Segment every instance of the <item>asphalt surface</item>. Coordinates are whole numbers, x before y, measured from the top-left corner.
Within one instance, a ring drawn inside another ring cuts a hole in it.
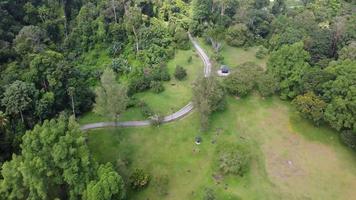
[[[81,125],[81,130],[85,131],[86,130],[96,129],[108,127],[136,127],[147,126],[151,125],[151,121],[149,120],[144,120],[142,121],[136,121],[114,122],[101,122],[86,124],[82,126]],[[206,77],[210,76],[211,72],[211,65],[212,67],[210,60],[208,56],[205,52],[199,45],[196,40],[192,37],[190,33],[189,34],[189,38],[197,52],[203,62],[204,66],[204,76]],[[170,115],[164,117],[162,124],[163,123],[167,123],[178,120],[189,114],[193,109],[193,104],[194,103],[190,102],[188,104],[176,112]]]

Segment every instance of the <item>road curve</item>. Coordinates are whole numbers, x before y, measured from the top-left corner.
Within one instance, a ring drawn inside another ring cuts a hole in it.
[[[81,125],[81,130],[85,131],[87,130],[103,128],[108,127],[135,127],[148,126],[152,123],[151,122],[150,120],[145,120],[141,121],[135,121],[113,122],[101,122],[86,124],[82,126]],[[211,72],[211,63],[209,57],[199,45],[196,40],[192,37],[190,33],[188,33],[190,40],[204,64],[204,76],[206,77],[210,76]],[[194,103],[190,102],[188,104],[176,112],[170,115],[164,117],[163,122],[164,123],[168,123],[182,118],[190,113],[193,109],[193,104]]]

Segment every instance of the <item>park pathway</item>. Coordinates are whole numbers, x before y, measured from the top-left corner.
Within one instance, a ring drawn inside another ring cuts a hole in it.
[[[86,124],[82,126],[81,125],[81,130],[85,131],[86,130],[96,129],[100,128],[111,127],[133,127],[148,126],[152,123],[151,122],[150,120],[145,120],[141,121],[134,121],[112,122],[101,122]],[[207,77],[211,74],[211,67],[212,65],[208,56],[205,52],[199,45],[197,41],[192,37],[190,33],[189,34],[189,38],[197,52],[203,62],[204,66],[204,76]],[[188,104],[176,112],[170,115],[164,117],[162,123],[168,123],[182,118],[190,113],[193,109],[193,104],[194,103],[190,102]]]

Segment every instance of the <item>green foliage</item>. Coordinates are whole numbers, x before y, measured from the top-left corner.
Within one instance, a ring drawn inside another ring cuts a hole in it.
[[[125,74],[129,72],[130,72],[131,68],[128,63],[127,59],[126,59],[122,57],[117,57],[119,58],[114,58],[112,61],[111,67],[116,73],[120,73]]]
[[[186,70],[182,67],[179,65],[177,65],[175,69],[174,75],[176,79],[180,80],[184,80],[182,79],[186,78],[187,74]]]
[[[355,150],[356,150],[356,136],[355,132],[354,132],[350,130],[346,130],[341,132],[341,138],[344,143],[351,148]]]
[[[184,29],[180,28],[177,28],[175,32],[174,39],[174,40],[176,44],[179,49],[183,49],[186,50],[190,48],[190,41],[187,33]]]
[[[22,122],[24,122],[23,112],[33,106],[34,101],[37,97],[38,92],[33,85],[34,84],[30,84],[20,81],[15,81],[15,82],[8,86],[5,91],[3,95],[4,96],[2,100],[1,101],[2,105],[6,108],[6,113],[10,115],[16,115],[20,114],[21,116]]]
[[[161,81],[151,81],[150,86],[151,90],[155,93],[157,93],[157,94],[162,92],[164,91],[164,87]]]
[[[214,190],[210,188],[205,188],[204,193],[203,200],[216,200],[216,198]]]
[[[249,21],[247,25],[250,31],[257,37],[259,37],[266,38],[270,32],[270,24],[272,20],[272,16],[265,10],[251,10],[249,14]],[[268,0],[266,1],[270,2]],[[264,1],[266,0],[262,0]]]
[[[270,2],[269,0],[254,0],[254,5],[253,3],[254,8],[259,9],[260,9],[264,8],[268,6]]]
[[[117,83],[115,79],[115,74],[112,69],[108,68],[104,70],[104,72],[101,78],[101,86],[96,88],[96,102],[94,106],[94,112],[101,115],[106,116],[117,121],[118,115],[122,113],[126,109],[128,101],[127,91],[126,87],[122,85]]]
[[[248,62],[238,66],[238,68],[234,69],[230,75],[225,79],[224,78],[223,83],[224,87],[229,94],[233,95],[237,95],[241,97],[246,96],[249,92],[253,90],[256,84],[256,81],[262,73],[262,68],[258,65],[254,63],[250,62]]]
[[[286,0],[276,0],[273,2],[272,11],[271,9],[272,14],[277,15],[285,13],[285,12],[287,8],[285,1]]]
[[[132,189],[136,190],[140,190],[148,186],[149,180],[150,182],[150,178],[149,174],[145,173],[143,169],[136,168],[130,176],[129,178],[130,182],[130,185]]]
[[[248,29],[246,25],[241,23],[232,26],[227,30],[226,37],[227,44],[231,45],[229,46],[233,46],[240,47],[246,45],[249,41],[250,38],[251,40],[251,36]]]
[[[261,96],[262,95],[264,97],[272,96],[278,89],[278,83],[274,76],[272,74],[268,73],[262,73],[257,79],[257,88]]]
[[[356,60],[356,41],[351,43],[347,46],[346,46],[339,51],[339,59],[342,60],[350,59],[351,60]]]
[[[260,46],[258,49],[258,50],[255,55],[257,57],[255,58],[262,59],[268,54],[268,50],[263,46]]]
[[[139,104],[140,110],[142,114],[145,118],[148,118],[154,115],[154,111],[150,108],[148,104],[144,102],[140,102]]]
[[[303,48],[303,43],[296,43],[292,45],[285,45],[280,49],[271,53],[268,62],[268,71],[273,74],[279,83],[280,95],[282,99],[293,98],[299,93],[299,89],[302,77],[306,71],[309,67],[308,61],[310,57],[308,53]]]
[[[45,31],[43,31],[40,27],[31,25],[29,26],[24,26],[20,31],[14,40],[14,47],[16,52],[21,55],[26,55],[30,53],[37,53],[43,51],[46,45],[46,42],[48,42],[48,39]]]
[[[158,113],[159,114],[155,114],[151,116],[150,117],[150,122],[152,126],[157,127],[161,125],[164,121],[164,116]]]
[[[112,164],[108,163],[104,165],[100,165],[97,171],[98,180],[91,181],[87,186],[85,193],[86,198],[84,199],[91,200],[99,200],[114,199],[121,200],[125,198],[125,192],[124,183],[122,179],[118,174],[113,168]]]
[[[95,164],[90,158],[89,151],[81,131],[73,118],[67,119],[62,116],[56,120],[46,121],[41,125],[37,125],[32,131],[28,131],[23,137],[23,142],[21,146],[21,156],[14,156],[12,161],[6,162],[1,173],[4,178],[1,182],[0,192],[4,199],[46,199],[53,195],[52,191],[60,189],[62,185],[67,185],[67,189],[66,194],[61,194],[68,196],[68,199],[76,199],[80,198],[84,191],[87,183],[91,180],[92,176],[91,172]]]
[[[212,112],[225,109],[226,104],[225,99],[225,95],[223,90],[216,78],[212,76],[208,77],[201,77],[196,80],[193,84],[193,103],[195,107],[198,110],[200,117],[201,130],[207,130],[209,125],[209,117]]]
[[[217,170],[224,175],[235,175],[242,176],[246,173],[249,168],[250,161],[251,157],[245,146],[244,146],[240,144],[219,144],[216,151],[216,159],[215,159]]]
[[[356,61],[346,60],[345,61],[337,62],[331,64],[326,70],[328,72],[335,76],[335,78],[326,82],[324,85],[324,97],[328,103],[327,107],[325,111],[325,119],[329,122],[331,126],[338,130],[351,130],[356,131],[356,112],[355,108],[356,104],[354,98],[356,95],[355,85],[356,81]]]
[[[327,105],[325,102],[313,93],[311,92],[305,93],[307,94],[297,96],[293,101],[293,102],[296,106],[297,110],[306,118],[312,120],[317,124],[321,124],[320,123],[324,118],[324,112]]]

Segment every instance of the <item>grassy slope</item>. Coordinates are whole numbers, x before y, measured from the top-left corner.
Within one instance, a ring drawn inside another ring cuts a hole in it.
[[[174,58],[168,62],[167,66],[169,71],[171,75],[171,81],[167,82],[164,82],[165,91],[159,94],[156,94],[150,91],[142,92],[135,95],[138,99],[144,100],[155,112],[163,114],[169,114],[174,112],[178,110],[182,107],[186,105],[191,99],[192,95],[190,87],[191,84],[199,74],[202,74],[203,68],[201,61],[194,51],[190,50],[185,51],[179,50],[176,54]],[[130,108],[127,112],[123,113],[123,114],[120,118],[121,121],[134,120],[139,120],[144,119],[140,112],[138,108]],[[101,121],[106,121],[110,120],[102,116],[99,116],[92,112],[89,112],[80,118],[79,123],[83,124]],[[188,75],[186,79],[182,81],[175,80],[173,75],[176,65],[180,65],[184,67],[187,71]],[[187,60],[191,55],[193,59],[191,63],[188,63]]]
[[[203,134],[199,133],[198,120],[196,113],[178,122],[157,128],[149,128],[110,129],[93,131],[89,133],[89,145],[97,159],[101,162],[111,161],[115,164],[118,158],[127,157],[131,162],[129,169],[137,167],[144,168],[153,176],[166,173],[170,178],[169,187],[169,195],[163,199],[201,199],[202,193],[205,187],[210,187],[217,191],[218,199],[235,199],[239,197],[243,199],[349,199],[356,195],[356,191],[352,189],[356,187],[356,166],[355,155],[340,143],[336,134],[327,128],[316,128],[308,122],[299,118],[290,105],[275,98],[264,100],[257,96],[253,96],[240,100],[228,98],[228,109],[221,113],[214,114],[210,131]],[[227,177],[218,185],[212,177],[214,152],[217,144],[211,144],[212,139],[219,143],[240,141],[250,143],[253,160],[249,173],[243,177]],[[131,199],[158,199],[152,183],[146,190],[131,195]],[[199,134],[203,135],[203,142],[200,146],[194,145],[194,137]],[[222,128],[221,134],[217,135],[217,129]]]

